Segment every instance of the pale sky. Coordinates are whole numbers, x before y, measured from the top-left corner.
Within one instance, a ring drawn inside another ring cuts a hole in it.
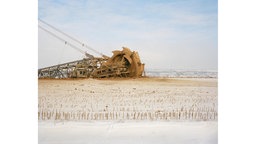
[[[142,62],[146,64],[146,69],[174,69],[197,70],[218,70],[218,5],[217,0],[130,0],[128,1],[120,0],[38,0],[38,12],[39,18],[68,34],[84,42],[84,43],[106,55],[112,56],[112,50],[121,50],[123,46],[128,47],[132,50],[138,51]],[[84,57],[82,54],[40,29],[38,31],[38,48],[39,68],[80,59]],[[77,45],[89,53],[98,56],[96,53]],[[75,45],[76,43],[63,36],[63,38]],[[44,26],[43,24],[39,22],[39,25]],[[54,31],[45,26],[54,33]]]

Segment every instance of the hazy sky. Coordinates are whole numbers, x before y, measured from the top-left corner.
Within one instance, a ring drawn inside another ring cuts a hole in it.
[[[82,41],[86,44],[108,56],[112,56],[112,51],[117,49],[121,50],[124,45],[132,50],[138,51],[142,61],[146,64],[146,69],[177,69],[200,70],[217,70],[218,66],[218,43],[217,38],[218,32],[218,7],[217,0],[126,0],[38,0],[38,10],[39,18],[53,25],[59,29]],[[39,49],[39,68],[52,65],[66,62],[83,58],[82,54],[40,29],[38,31],[39,39],[38,43]],[[89,53],[98,56],[93,51],[78,46]],[[39,22],[40,25],[54,32],[54,31]],[[62,37],[74,44],[77,44],[67,38]]]

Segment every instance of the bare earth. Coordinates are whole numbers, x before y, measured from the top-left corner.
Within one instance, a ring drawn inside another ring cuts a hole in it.
[[[38,80],[38,109],[39,131],[39,143],[134,143],[148,143],[153,142],[164,143],[217,143],[217,119],[218,121],[217,79],[181,78],[141,78],[137,79],[107,79],[99,80],[95,79],[63,80],[50,80],[42,79]],[[98,139],[99,136],[103,136],[103,139]],[[69,130],[73,130],[71,134]]]

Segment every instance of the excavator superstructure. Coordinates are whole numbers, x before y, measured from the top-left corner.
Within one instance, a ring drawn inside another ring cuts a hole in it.
[[[144,65],[146,64],[141,63],[140,58],[138,54],[138,52],[132,51],[128,48],[123,46],[123,50],[117,50],[113,51],[113,56],[109,58],[110,57],[97,57],[85,58],[81,60],[65,63],[39,69],[38,72],[38,77],[41,78],[99,78],[122,77],[142,77],[144,74]]]

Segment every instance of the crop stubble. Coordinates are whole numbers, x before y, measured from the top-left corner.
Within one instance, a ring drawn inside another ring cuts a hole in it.
[[[210,121],[214,121],[218,119],[217,104],[217,79],[171,79],[149,78],[144,78],[144,79],[94,80],[96,79],[72,80],[38,80],[38,86],[39,90],[38,97],[38,121],[45,121],[51,120],[56,121],[88,121],[101,120],[105,121],[114,120],[151,120],[149,121],[162,120],[168,121],[175,120]]]

